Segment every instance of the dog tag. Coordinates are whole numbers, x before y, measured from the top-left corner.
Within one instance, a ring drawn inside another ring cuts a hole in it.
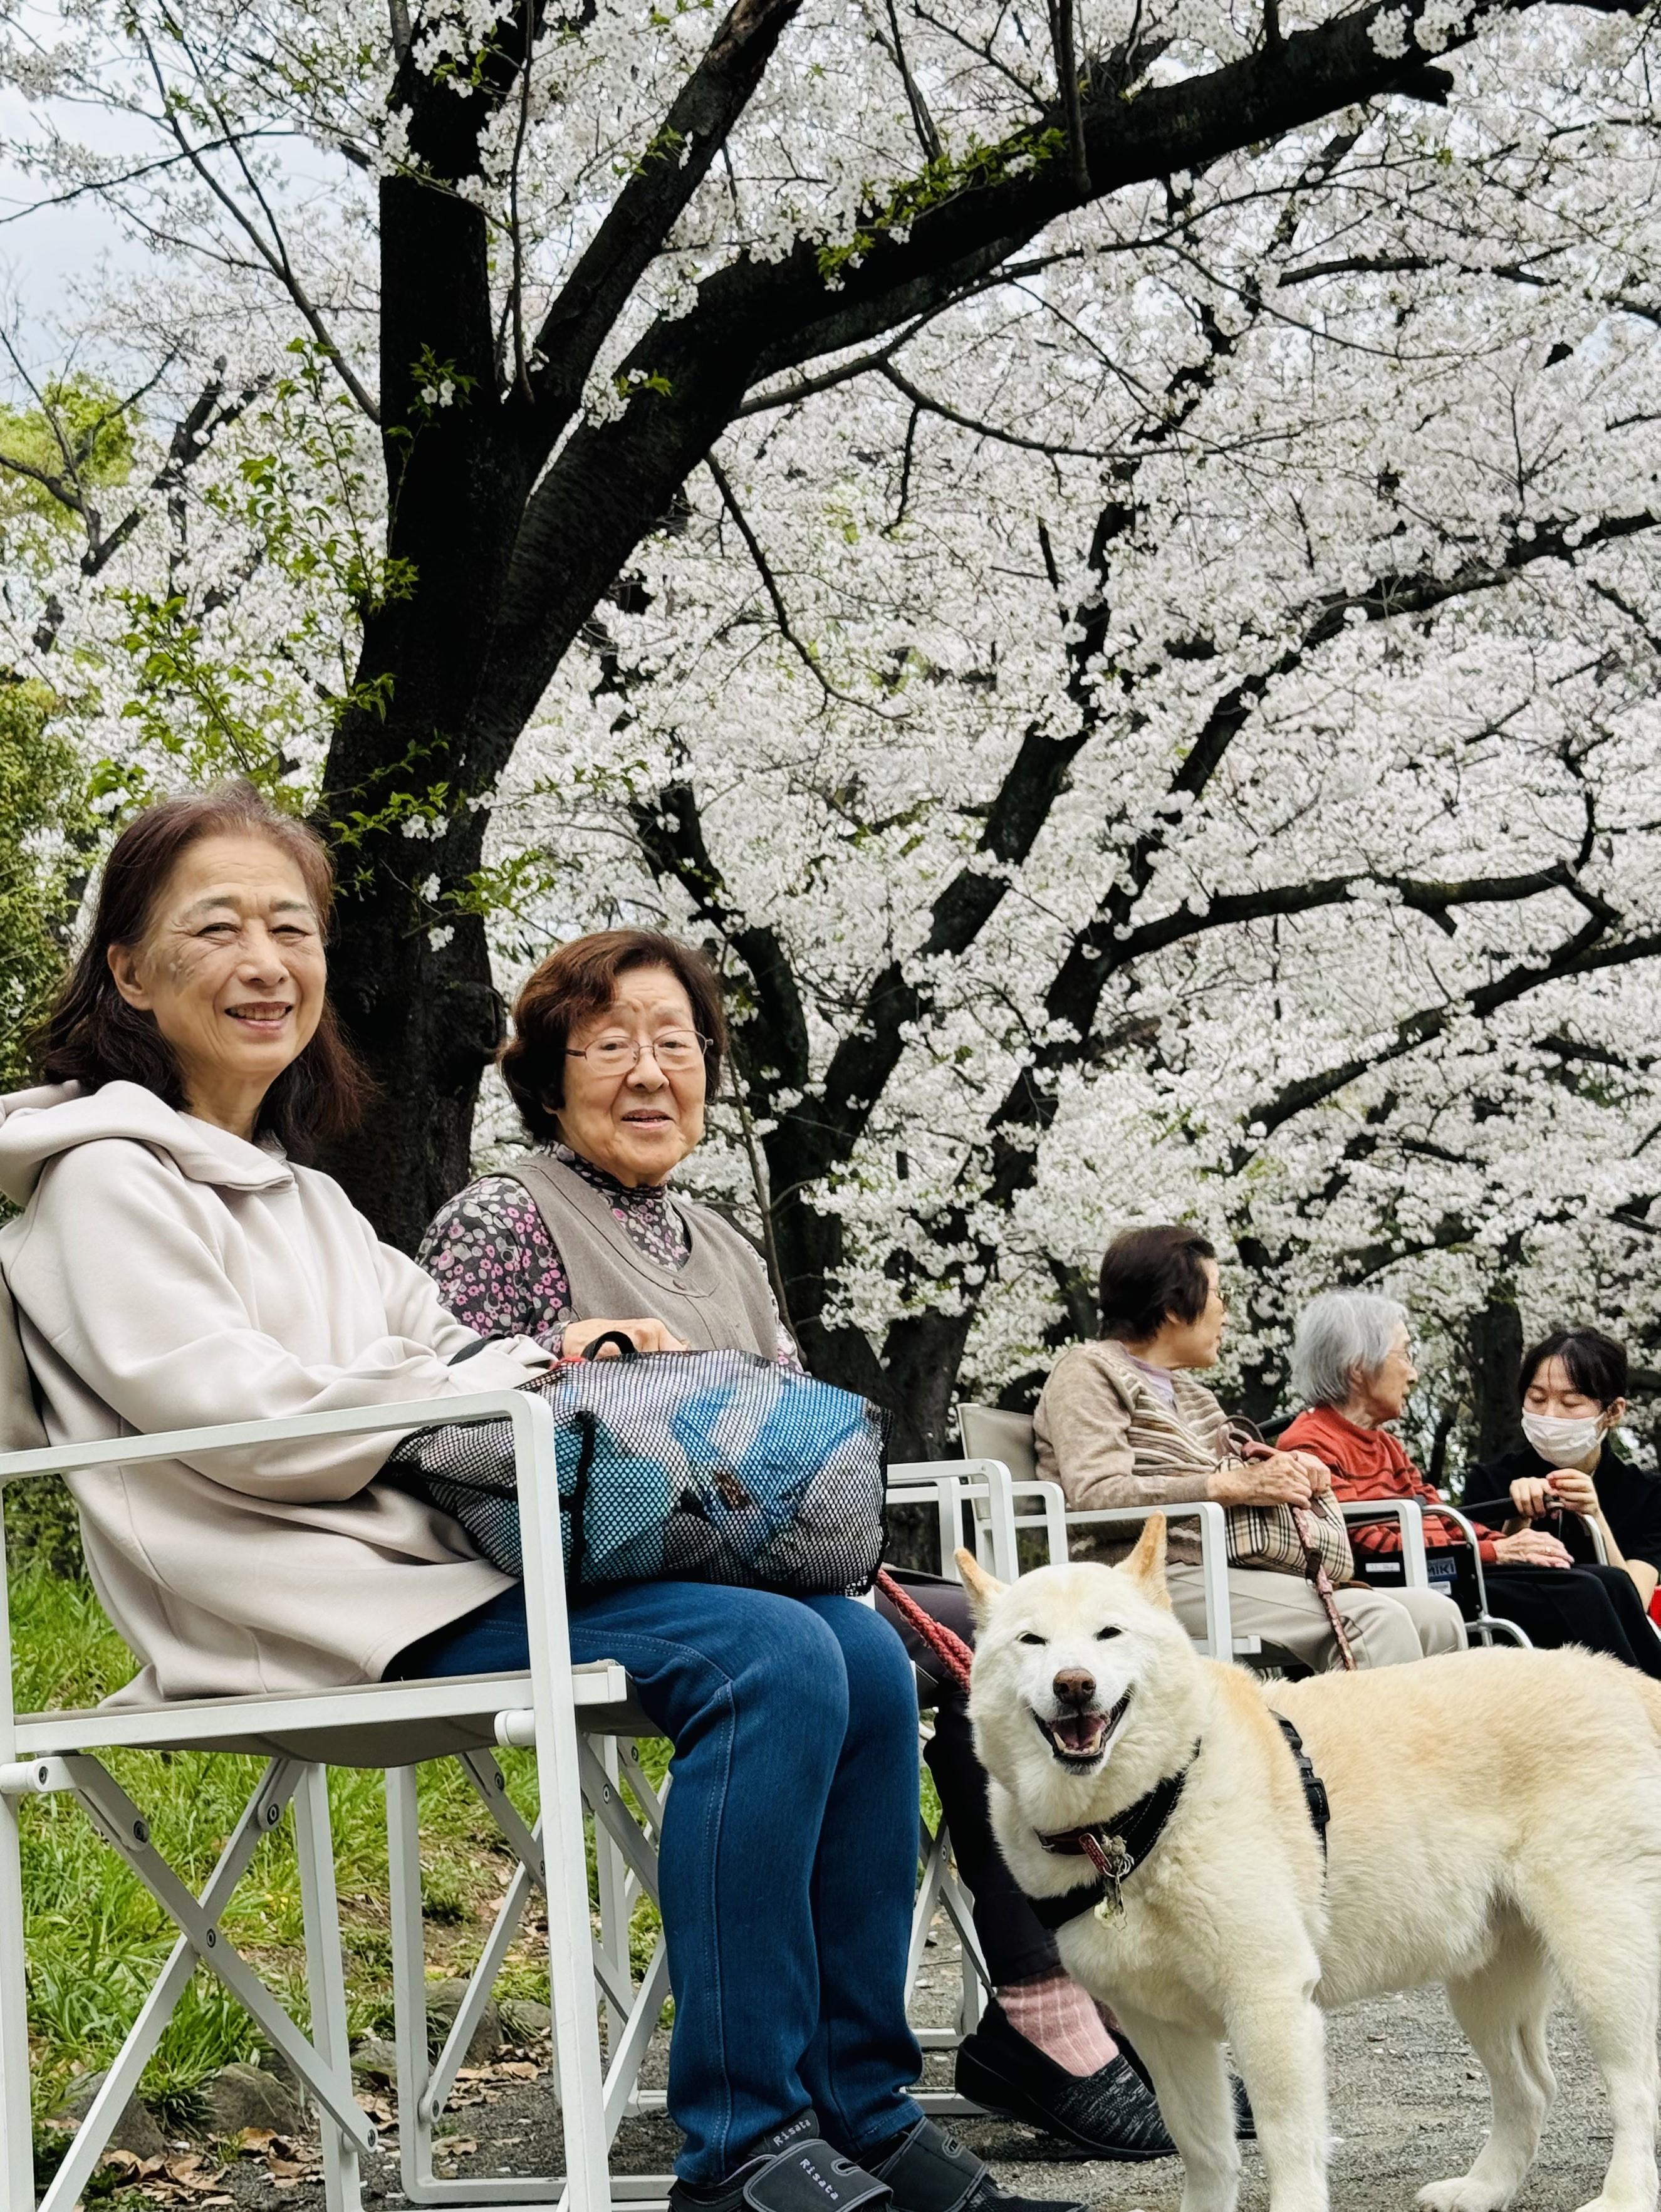
[[[1133,1869],[1135,1864],[1120,1838],[1111,1836],[1102,1839],[1096,1850],[1089,1854],[1106,1886],[1104,1896],[1094,1909],[1094,1917],[1103,1924],[1124,1915],[1121,1884]]]

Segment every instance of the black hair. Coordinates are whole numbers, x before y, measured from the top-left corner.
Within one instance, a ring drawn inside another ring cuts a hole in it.
[[[1099,1289],[1103,1336],[1137,1343],[1150,1339],[1167,1319],[1187,1324],[1197,1321],[1206,1309],[1210,1286],[1202,1262],[1216,1258],[1214,1246],[1199,1231],[1187,1224],[1160,1224],[1123,1231],[1108,1246],[1101,1264]]]
[[[1525,1398],[1540,1368],[1551,1358],[1561,1358],[1573,1390],[1605,1407],[1628,1395],[1629,1367],[1628,1352],[1621,1344],[1594,1328],[1554,1329],[1524,1354],[1519,1372],[1519,1398]]]

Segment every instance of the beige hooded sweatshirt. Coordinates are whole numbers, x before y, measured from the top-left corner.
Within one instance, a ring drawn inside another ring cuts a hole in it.
[[[46,1432],[53,1444],[514,1388],[549,1364],[548,1353],[524,1338],[494,1344],[454,1368],[447,1363],[479,1339],[445,1310],[429,1277],[377,1237],[332,1179],[167,1106],[143,1086],[117,1081],[86,1095],[76,1085],[27,1091],[0,1102],[0,1188],[23,1212],[0,1232],[0,1271],[10,1292]],[[377,1680],[402,1648],[488,1601],[507,1580],[476,1555],[457,1524],[403,1491],[373,1482],[397,1432],[298,1441],[73,1476],[91,1576],[110,1619],[142,1663],[122,1704],[210,1694],[284,1692]]]

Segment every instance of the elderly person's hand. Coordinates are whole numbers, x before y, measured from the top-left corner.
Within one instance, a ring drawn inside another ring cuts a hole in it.
[[[683,1352],[690,1347],[673,1335],[665,1323],[655,1318],[640,1317],[626,1320],[587,1320],[567,1324],[561,1339],[561,1357],[571,1359],[585,1354],[588,1346],[603,1335],[613,1333],[625,1335],[641,1352]],[[594,1355],[597,1358],[615,1358],[621,1356],[615,1345],[607,1344]]]
[[[1263,1458],[1226,1462],[1214,1469],[1208,1481],[1208,1497],[1227,1505],[1308,1504],[1318,1487],[1331,1486],[1325,1466],[1317,1462],[1323,1481],[1318,1486],[1310,1473],[1308,1455],[1276,1452]]]
[[[1501,1565],[1566,1568],[1573,1565],[1572,1555],[1558,1540],[1542,1531],[1527,1529],[1496,1539],[1495,1557]]]
[[[1318,1496],[1331,1490],[1331,1473],[1327,1464],[1316,1455],[1309,1451],[1294,1450],[1277,1455],[1302,1468],[1309,1476],[1312,1494]]]

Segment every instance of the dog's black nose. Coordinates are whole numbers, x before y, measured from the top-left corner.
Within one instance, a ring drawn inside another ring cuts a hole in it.
[[[1053,1678],[1052,1691],[1058,1703],[1084,1707],[1094,1698],[1096,1688],[1094,1678],[1082,1668],[1059,1670]]]

